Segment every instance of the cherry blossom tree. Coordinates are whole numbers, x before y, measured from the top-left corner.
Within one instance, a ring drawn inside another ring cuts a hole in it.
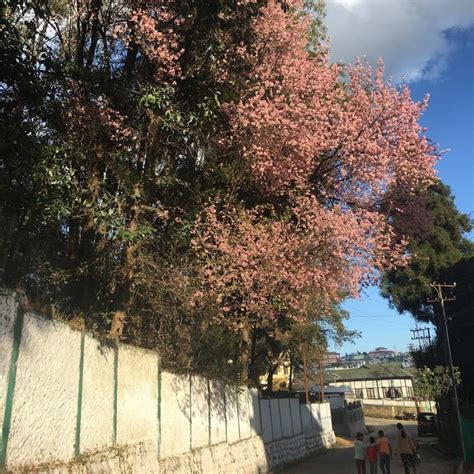
[[[383,81],[383,64],[374,71],[360,61],[353,68],[328,63],[328,45],[319,43],[323,33],[306,9],[321,8],[320,0],[250,0],[211,2],[154,0],[149,2],[86,0],[59,3],[9,0],[0,10],[0,35],[5,47],[1,68],[0,115],[10,133],[2,137],[0,223],[7,223],[0,239],[5,283],[14,286],[28,278],[40,302],[54,302],[66,314],[83,314],[88,326],[132,339],[133,330],[154,335],[158,325],[174,328],[188,323],[188,339],[214,325],[233,341],[240,338],[242,380],[247,381],[256,337],[277,327],[283,334],[287,320],[304,326],[307,322],[332,321],[334,309],[346,296],[354,296],[381,271],[404,263],[405,236],[393,230],[389,214],[399,189],[408,194],[421,191],[433,181],[437,152],[418,123],[428,100],[414,103],[406,86],[399,88]],[[164,311],[156,312],[161,298],[180,303],[173,320],[163,324]],[[163,268],[167,290],[147,293],[155,281],[149,268]],[[172,296],[175,274],[186,282]],[[142,274],[145,260],[157,260]],[[134,339],[156,341],[153,336]]]
[[[242,96],[238,100],[222,105],[230,124],[230,131],[221,144],[239,154],[247,167],[249,176],[247,185],[253,194],[253,201],[246,198],[246,190],[242,189],[243,201],[233,200],[208,206],[196,226],[195,250],[204,257],[204,279],[207,291],[214,295],[221,308],[221,321],[241,333],[243,370],[242,380],[246,381],[252,329],[276,323],[279,317],[289,317],[300,321],[310,317],[322,318],[333,304],[348,296],[356,297],[361,287],[376,278],[380,271],[404,263],[405,240],[394,233],[383,209],[393,187],[401,187],[410,193],[425,188],[433,182],[437,150],[424,135],[424,131],[418,121],[428,101],[413,103],[406,85],[399,88],[383,82],[383,66],[381,62],[375,72],[360,62],[349,68],[328,64],[327,51],[317,55],[307,48],[308,15],[301,13],[302,4],[298,1],[286,2],[290,8],[283,9],[280,2],[268,1],[254,23],[255,43],[240,53],[251,66]]]

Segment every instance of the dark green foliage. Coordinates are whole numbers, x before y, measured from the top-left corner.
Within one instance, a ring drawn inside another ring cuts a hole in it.
[[[238,44],[251,41],[251,18],[258,13],[258,2],[236,8],[234,1],[176,1],[174,7],[178,17],[184,19],[175,29],[184,52],[178,60],[182,73],[176,80],[165,77],[156,80],[154,63],[143,51],[118,45],[112,30],[124,20],[122,10],[100,1],[84,2],[84,9],[77,13],[75,3],[62,1],[10,0],[0,3],[0,246],[0,283],[16,288],[24,288],[34,308],[67,318],[80,316],[88,328],[107,333],[116,311],[124,311],[128,318],[122,338],[149,347],[160,346],[175,361],[196,356],[197,366],[218,364],[239,345],[223,333],[220,342],[229,347],[211,361],[206,348],[219,347],[219,328],[211,327],[205,335],[191,309],[177,305],[172,292],[143,296],[154,280],[142,262],[156,260],[161,274],[172,279],[176,268],[190,257],[191,228],[196,214],[212,195],[225,194],[239,174],[239,160],[221,156],[218,141],[227,128],[220,109],[221,101],[237,97],[246,65],[236,60],[228,64],[223,58]],[[227,68],[228,81],[220,80],[218,66]],[[175,307],[173,317],[163,308]]]
[[[471,353],[474,337],[474,243],[466,238],[464,234],[472,229],[468,216],[461,214],[456,208],[453,197],[448,187],[439,181],[424,195],[415,197],[420,205],[415,205],[416,213],[410,216],[394,216],[394,221],[401,231],[408,231],[410,239],[409,250],[411,257],[410,264],[405,268],[388,272],[383,277],[381,292],[399,312],[408,311],[419,321],[433,323],[437,329],[437,336],[432,346],[422,351],[414,351],[414,357],[417,367],[447,365],[447,359],[443,331],[440,305],[428,303],[435,295],[429,285],[433,282],[458,284],[452,293],[445,290],[444,296],[448,298],[456,297],[456,301],[446,301],[445,306],[454,364],[460,368],[463,382],[460,388],[461,395],[470,398],[474,397],[474,366]],[[412,221],[413,228],[406,224]]]
[[[400,312],[407,311],[420,321],[437,323],[437,318],[432,307],[426,300],[432,296],[429,284],[433,282],[450,282],[452,267],[462,259],[474,255],[474,244],[463,235],[471,229],[471,224],[467,216],[462,214],[456,209],[453,198],[448,187],[439,181],[430,188],[427,193],[412,198],[420,204],[413,207],[414,211],[413,215],[401,215],[394,214],[393,219],[394,225],[410,238],[410,243],[408,248],[411,259],[409,264],[404,268],[388,272],[383,277],[381,288],[381,295],[389,299],[390,304]],[[413,227],[407,227],[407,221],[411,223]]]

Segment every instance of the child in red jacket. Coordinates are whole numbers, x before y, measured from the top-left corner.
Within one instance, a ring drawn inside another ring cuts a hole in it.
[[[375,443],[375,439],[374,437],[370,437],[369,439],[370,445],[367,449],[367,457],[369,462],[370,470],[370,474],[377,474],[377,447]]]

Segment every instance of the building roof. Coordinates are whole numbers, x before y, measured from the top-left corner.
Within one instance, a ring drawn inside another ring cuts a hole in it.
[[[416,369],[414,368],[403,368],[400,363],[377,363],[375,364],[365,365],[359,368],[345,369],[339,369],[331,371],[331,369],[326,369],[324,373],[324,383],[328,384],[336,382],[341,382],[359,380],[392,379],[412,378]],[[293,390],[298,391],[304,390],[304,378],[302,373],[296,373],[293,380]],[[308,375],[308,389],[320,383],[319,375],[311,372]]]
[[[373,364],[351,369],[342,369],[332,372],[328,372],[326,375],[326,380],[334,383],[334,379],[338,382],[344,381],[357,380],[383,379],[398,378],[412,378],[414,373],[414,369],[408,368],[404,368],[398,363],[388,363],[386,364]]]

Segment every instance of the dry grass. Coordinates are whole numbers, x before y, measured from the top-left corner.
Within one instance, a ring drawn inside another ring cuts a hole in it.
[[[348,447],[352,447],[353,445],[353,441],[349,439],[342,437],[337,436],[336,438],[336,442],[335,447],[339,448],[339,447],[343,448]]]

